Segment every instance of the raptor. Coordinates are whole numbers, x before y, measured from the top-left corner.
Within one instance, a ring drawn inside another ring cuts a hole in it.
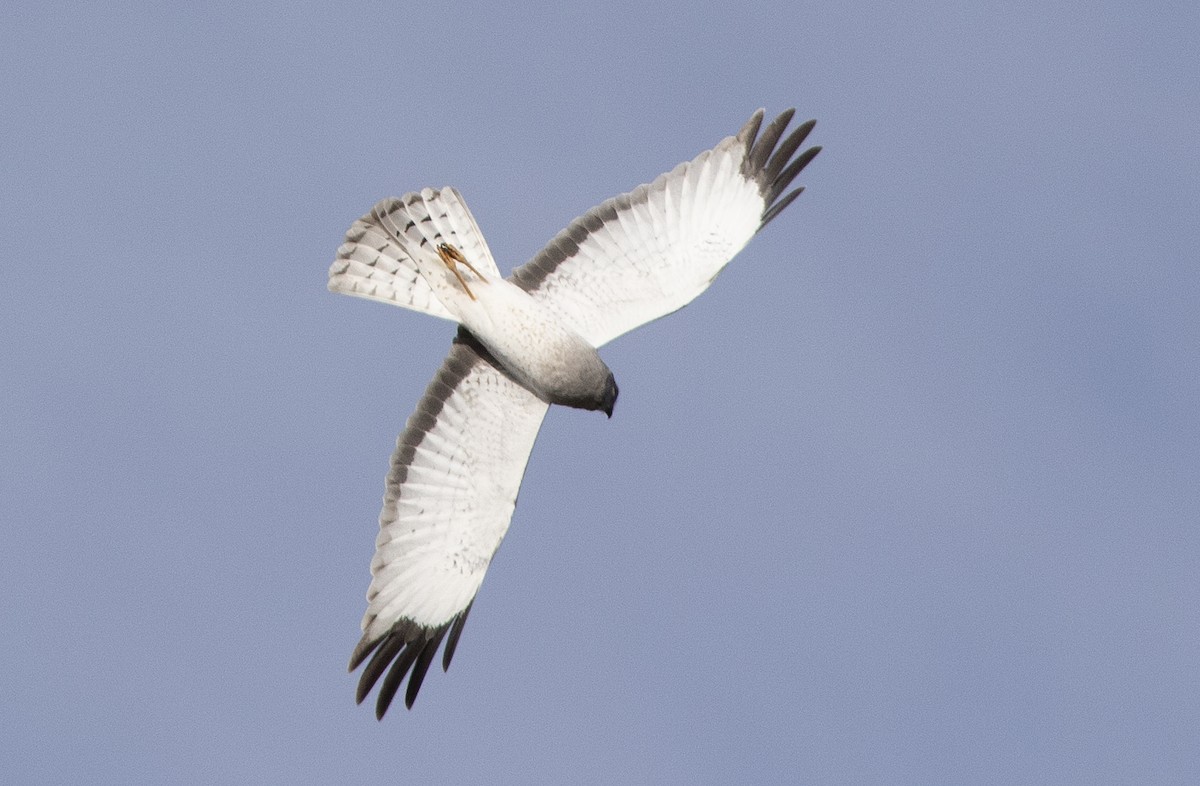
[[[362,636],[350,659],[351,672],[365,663],[356,694],[360,704],[381,679],[375,715],[381,719],[407,676],[405,703],[410,709],[437,651],[443,644],[442,669],[448,669],[481,582],[510,524],[525,468],[544,415],[552,404],[612,414],[619,388],[597,349],[634,328],[679,309],[701,294],[735,255],[804,190],[790,184],[821,148],[799,151],[816,122],[808,120],[784,136],[795,112],[788,109],[764,127],[761,109],[737,133],[645,185],[604,202],[573,221],[530,261],[503,278],[462,196],[454,188],[429,189],[382,201],[350,227],[329,271],[329,290],[385,302],[453,321],[460,326],[448,354],[400,436],[387,477]]]

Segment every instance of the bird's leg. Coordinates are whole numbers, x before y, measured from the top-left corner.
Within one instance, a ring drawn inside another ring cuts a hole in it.
[[[442,261],[456,277],[472,301],[476,299],[457,267],[458,263],[465,265],[475,276],[482,280],[484,277],[477,271],[457,248],[449,243],[442,242],[437,245],[436,249]]]

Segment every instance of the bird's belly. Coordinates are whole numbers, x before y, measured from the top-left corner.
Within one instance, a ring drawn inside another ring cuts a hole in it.
[[[508,282],[502,280],[488,282],[487,286],[477,288],[477,308],[464,309],[462,323],[489,351],[503,368],[519,382],[546,401],[571,406],[581,406],[575,402],[591,398],[597,389],[602,389],[611,373],[592,346],[526,293]]]

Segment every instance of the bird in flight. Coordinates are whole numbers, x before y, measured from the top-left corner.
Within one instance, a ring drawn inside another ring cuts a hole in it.
[[[350,227],[329,271],[329,290],[393,304],[456,322],[460,326],[447,356],[400,435],[387,476],[361,638],[350,659],[351,673],[365,662],[356,697],[360,704],[380,679],[375,712],[381,720],[407,676],[405,703],[410,709],[443,640],[442,669],[448,669],[481,581],[508,528],[530,452],[549,404],[612,413],[619,388],[596,349],[622,334],[683,307],[704,291],[730,260],[804,190],[789,185],[821,149],[815,146],[797,154],[816,121],[805,122],[783,137],[795,111],[785,111],[764,127],[761,109],[736,134],[652,181],[603,203],[574,220],[531,260],[503,278],[479,229],[457,189],[449,187],[384,199]]]

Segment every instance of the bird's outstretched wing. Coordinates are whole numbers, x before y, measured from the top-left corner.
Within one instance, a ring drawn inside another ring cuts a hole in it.
[[[808,120],[779,142],[795,111],[786,110],[758,134],[764,115],[759,109],[735,136],[629,193],[610,199],[574,220],[535,257],[512,273],[511,280],[557,312],[560,319],[597,347],[638,326],[679,309],[704,291],[724,266],[764,226],[798,196],[802,188],[786,192],[794,177],[821,150],[817,146],[795,155],[816,122]]]
[[[454,317],[439,301],[420,274],[412,257],[423,249],[430,253],[441,242],[448,242],[463,252],[477,269],[495,276],[500,275],[489,249],[457,189],[447,187],[440,190],[427,188],[398,198],[389,197],[376,204],[372,210],[351,225],[329,271],[328,288],[332,291],[398,305],[453,321]]]
[[[462,329],[399,439],[387,478],[362,637],[350,660],[351,672],[370,656],[359,682],[357,700],[361,702],[386,670],[375,709],[381,719],[405,677],[411,673],[404,701],[410,708],[440,643],[449,631],[442,664],[447,669],[469,610],[491,560],[509,526],[525,467],[548,405],[504,373],[470,334]]]

